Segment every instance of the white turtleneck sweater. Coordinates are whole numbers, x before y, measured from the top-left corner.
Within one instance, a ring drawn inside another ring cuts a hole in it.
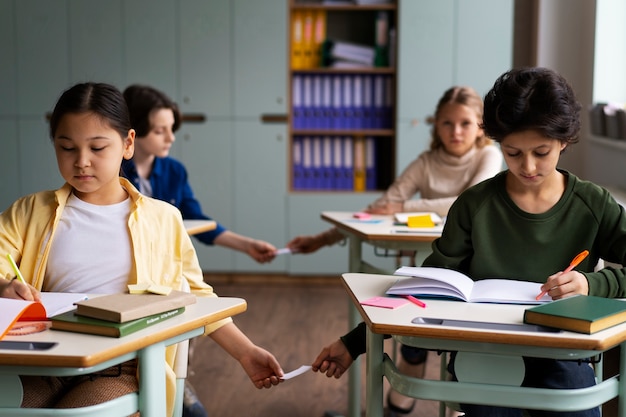
[[[426,151],[420,154],[417,159],[410,163],[401,174],[381,197],[376,201],[404,201],[403,211],[408,212],[419,211],[434,212],[442,216],[446,216],[455,199],[466,189],[484,180],[492,177],[503,169],[503,158],[498,146],[488,145],[481,148],[474,148],[461,157],[457,157],[447,153],[442,148],[432,151]],[[418,199],[412,198],[419,193]]]

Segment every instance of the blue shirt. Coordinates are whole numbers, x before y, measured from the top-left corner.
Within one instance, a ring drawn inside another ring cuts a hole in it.
[[[199,219],[214,220],[204,214],[199,203],[196,199],[190,186],[186,169],[182,163],[170,157],[160,158],[156,157],[154,161],[151,173],[148,179],[152,189],[152,197],[156,199],[168,202],[178,208],[181,212],[183,219]],[[121,175],[130,180],[137,189],[140,189],[139,178],[136,167],[133,160],[122,160]],[[206,244],[213,245],[216,237],[227,229],[217,222],[215,230],[195,235],[197,239]]]

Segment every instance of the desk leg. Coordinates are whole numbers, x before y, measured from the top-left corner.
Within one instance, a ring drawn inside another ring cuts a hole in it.
[[[142,349],[138,353],[139,365],[139,408],[142,416],[161,417],[166,417],[166,404],[165,375],[165,345],[161,342]]]
[[[361,413],[361,359],[356,359],[348,370],[349,383],[348,390],[348,417],[360,417]],[[349,236],[349,272],[361,272],[362,250],[362,242],[357,236]],[[349,303],[349,330],[353,329],[362,320],[356,308],[350,300]]]
[[[622,342],[620,346],[619,363],[619,384],[617,406],[617,413],[618,417],[626,417],[626,355],[626,342]]]
[[[383,417],[383,365],[383,336],[379,334],[373,334],[368,327],[367,332],[366,376],[366,417]]]

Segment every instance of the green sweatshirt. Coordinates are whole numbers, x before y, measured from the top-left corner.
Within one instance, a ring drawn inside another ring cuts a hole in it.
[[[586,249],[591,253],[576,269],[587,277],[589,284],[589,295],[617,298],[626,297],[626,269],[606,268],[594,273],[594,267],[600,258],[609,262],[626,265],[626,218],[623,207],[618,204],[606,190],[590,182],[583,181],[567,171],[560,171],[568,178],[565,192],[556,205],[546,212],[539,214],[529,214],[518,208],[508,196],[505,187],[507,170],[461,193],[451,208],[441,237],[433,243],[433,253],[425,259],[423,265],[450,268],[464,273],[476,280],[491,278],[503,278],[532,281],[544,283],[548,276],[565,269],[576,255]]]

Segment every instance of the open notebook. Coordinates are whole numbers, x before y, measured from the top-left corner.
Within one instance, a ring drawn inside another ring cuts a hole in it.
[[[30,301],[5,298],[0,298],[0,311],[3,311],[0,315],[0,340],[6,334],[17,321],[39,321],[46,320],[50,317],[76,308],[74,303],[86,299],[88,295],[77,293],[41,292],[42,303]]]

